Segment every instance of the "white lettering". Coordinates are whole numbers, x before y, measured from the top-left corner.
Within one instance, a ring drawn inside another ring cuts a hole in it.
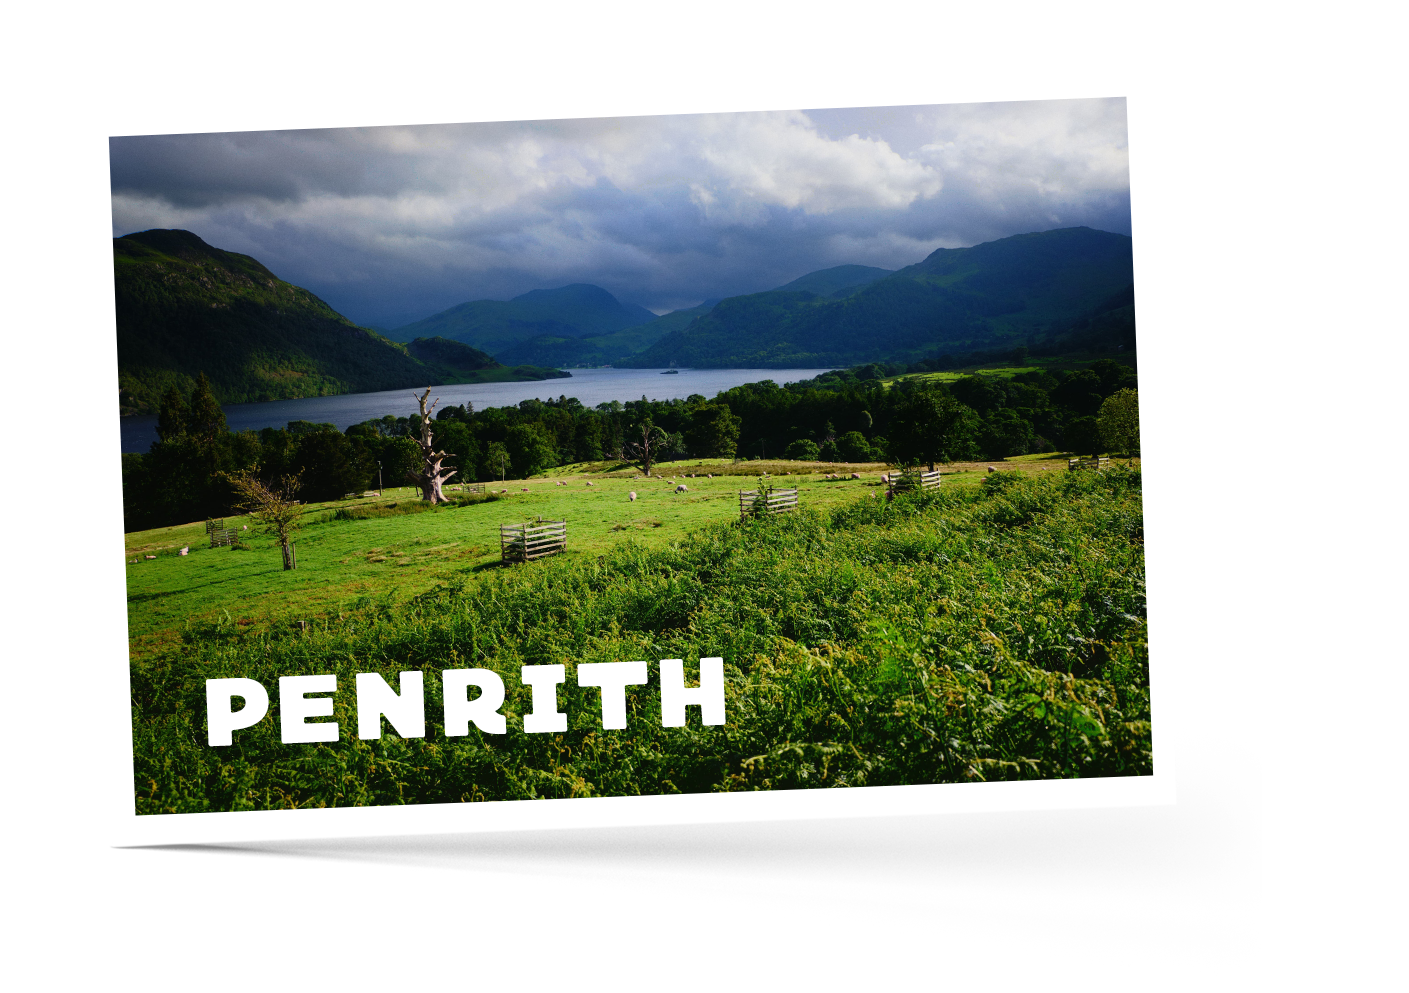
[[[336,692],[337,679],[333,674],[279,677],[281,740],[285,743],[333,742],[338,739],[339,728],[336,722],[307,723],[306,718],[330,716],[335,712],[332,697],[307,697],[308,693]]]
[[[268,693],[264,686],[256,680],[245,678],[206,679],[208,741],[211,746],[227,746],[232,744],[232,732],[253,726],[267,714],[269,703]],[[243,698],[244,705],[240,711],[231,711],[233,700],[237,696]]]
[[[686,722],[686,706],[700,706],[702,723],[706,725],[721,725],[725,723],[725,700],[722,657],[709,657],[700,659],[700,687],[686,688],[684,684],[684,665],[681,659],[669,659],[660,661],[661,721],[663,727],[684,727]]]
[[[480,668],[446,670],[442,672],[444,694],[444,724],[446,737],[468,735],[471,720],[481,731],[493,734],[503,734],[507,731],[505,718],[499,711],[505,699],[505,686],[499,675],[491,670]],[[468,699],[468,688],[473,685],[481,688],[480,696],[472,700]]]
[[[524,715],[523,722],[524,731],[530,733],[563,732],[567,730],[567,719],[565,714],[557,711],[556,687],[565,681],[565,666],[561,664],[547,665],[526,665],[521,667],[521,681],[532,688],[532,712]]]
[[[608,730],[623,729],[627,727],[625,686],[645,684],[648,680],[647,665],[645,661],[604,663],[584,663],[577,667],[579,686],[595,686],[601,688],[602,728]]]
[[[357,673],[356,681],[358,732],[361,739],[368,740],[380,739],[382,731],[382,717],[385,716],[398,735],[404,738],[425,738],[423,675],[421,671],[404,671],[399,674],[400,695],[392,690],[381,675],[373,673]]]

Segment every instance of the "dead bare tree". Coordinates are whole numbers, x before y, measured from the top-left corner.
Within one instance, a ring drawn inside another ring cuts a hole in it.
[[[291,534],[300,527],[301,505],[294,498],[301,485],[297,475],[280,477],[268,486],[248,471],[226,477],[238,498],[237,506],[246,511],[264,533],[276,536],[280,544],[283,558],[283,566],[286,571],[296,569],[296,554]]]
[[[445,457],[453,457],[453,453],[434,451],[431,414],[439,399],[426,406],[432,388],[428,387],[424,394],[416,398],[420,406],[421,429],[418,441],[422,452],[423,468],[418,474],[407,470],[406,477],[421,489],[423,500],[433,503],[449,502],[442,492],[443,483],[457,473],[455,469],[442,469],[441,462]]]

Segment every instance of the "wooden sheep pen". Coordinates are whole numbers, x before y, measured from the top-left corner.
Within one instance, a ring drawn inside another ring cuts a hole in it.
[[[213,548],[227,546],[232,546],[238,542],[238,532],[233,529],[226,528],[223,519],[206,520],[205,529],[209,539],[209,547]]]
[[[936,489],[941,486],[941,473],[937,470],[932,471],[918,470],[902,470],[897,473],[891,473],[887,481],[887,499],[892,499],[898,494],[915,490]]]
[[[761,490],[749,491],[739,491],[740,513],[741,520],[765,514],[777,514],[796,510],[799,504],[797,489],[766,488]]]
[[[1068,466],[1068,471],[1076,471],[1084,469],[1088,469],[1103,470],[1109,468],[1110,460],[1108,456],[1100,456],[1100,457],[1084,459],[1080,458],[1073,458],[1069,459]]]
[[[504,564],[522,563],[565,552],[567,531],[566,521],[543,521],[540,517],[537,522],[501,525],[501,559]]]

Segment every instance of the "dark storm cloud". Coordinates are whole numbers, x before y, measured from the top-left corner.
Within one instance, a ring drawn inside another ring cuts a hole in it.
[[[111,140],[114,235],[155,227],[187,227],[215,246],[251,254],[287,280],[304,285],[356,320],[394,327],[472,298],[506,298],[533,288],[588,281],[658,311],[776,286],[814,269],[850,263],[896,268],[918,261],[937,247],[957,247],[1018,233],[1080,224],[1129,234],[1129,198],[1123,100],[1093,100],[933,107],[117,138]]]

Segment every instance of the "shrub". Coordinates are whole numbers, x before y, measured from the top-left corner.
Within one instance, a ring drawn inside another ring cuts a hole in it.
[[[806,439],[798,439],[789,444],[785,452],[785,457],[792,460],[809,461],[818,461],[820,453],[819,446],[813,441]]]

